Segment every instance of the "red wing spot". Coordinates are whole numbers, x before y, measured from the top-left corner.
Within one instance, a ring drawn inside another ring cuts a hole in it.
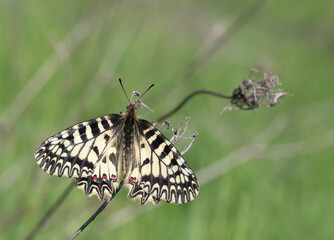
[[[117,178],[113,173],[111,177],[113,180],[117,180]]]
[[[129,182],[136,182],[136,177],[130,177],[129,180]]]
[[[107,179],[107,178],[106,174],[103,174],[103,178],[106,179]]]
[[[97,180],[97,176],[95,175],[94,174],[93,179]]]

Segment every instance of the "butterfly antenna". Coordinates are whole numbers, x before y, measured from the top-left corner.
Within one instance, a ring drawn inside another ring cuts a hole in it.
[[[137,101],[141,99],[144,95],[144,94],[150,90],[154,85],[153,83],[141,96],[137,99]]]
[[[119,77],[119,82],[127,99],[130,105],[130,103],[131,103],[129,98],[128,97],[128,96],[126,92],[122,83],[121,77],[120,79]]]

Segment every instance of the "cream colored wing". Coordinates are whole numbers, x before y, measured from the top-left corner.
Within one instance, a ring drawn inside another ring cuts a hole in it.
[[[129,196],[133,198],[139,198],[142,204],[151,201],[157,203],[161,200],[171,203],[178,204],[186,203],[191,201],[198,195],[199,189],[199,184],[195,175],[182,156],[171,142],[149,122],[145,120],[140,120],[135,126],[134,141],[135,159],[133,159],[132,168],[131,172],[124,181],[130,189]]]
[[[71,177],[77,178],[76,183],[78,187],[84,190],[87,195],[95,194],[102,198],[113,196],[119,183],[119,173],[118,169],[121,145],[123,124],[123,120],[121,116],[116,114],[112,114],[80,123],[68,128],[61,132],[45,140],[37,149],[35,153],[35,157],[38,165],[46,172],[52,175]]]

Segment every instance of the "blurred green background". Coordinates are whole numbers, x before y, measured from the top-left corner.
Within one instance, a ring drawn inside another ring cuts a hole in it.
[[[193,202],[180,206],[163,203],[144,206],[127,198],[127,190],[123,189],[105,210],[78,238],[86,239],[331,239],[334,235],[334,148],[334,93],[334,4],[332,0],[314,1],[213,1],[43,1],[39,0],[27,1],[2,0],[0,8],[0,239],[24,239],[73,179],[53,177],[45,173],[35,164],[34,151],[44,139],[78,122],[110,113],[124,112],[127,102],[117,80],[121,76],[128,93],[134,90],[143,91],[152,83],[156,85],[142,100],[155,111],[139,110],[140,117],[153,121],[168,111],[193,90],[205,88],[229,95],[249,73],[253,67],[279,75],[284,90],[294,95],[285,98],[274,108],[220,113],[228,101],[208,96],[197,96],[176,114],[167,119],[179,127],[187,116],[191,117],[187,135],[198,130],[199,136],[184,158],[197,173],[201,186],[199,195]],[[101,204],[96,197],[87,198],[81,190],[75,189],[36,235],[36,239],[67,239]],[[186,141],[177,145],[182,150]]]

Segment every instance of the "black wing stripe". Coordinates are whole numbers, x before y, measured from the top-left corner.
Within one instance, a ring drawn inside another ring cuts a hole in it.
[[[98,122],[95,120],[91,120],[93,121],[89,123],[89,125],[91,129],[92,134],[95,138],[96,137],[101,133],[100,129],[98,125]]]
[[[85,127],[82,123],[78,125],[79,129],[78,129],[82,142],[84,142],[88,141],[86,132],[87,130],[86,125]]]

